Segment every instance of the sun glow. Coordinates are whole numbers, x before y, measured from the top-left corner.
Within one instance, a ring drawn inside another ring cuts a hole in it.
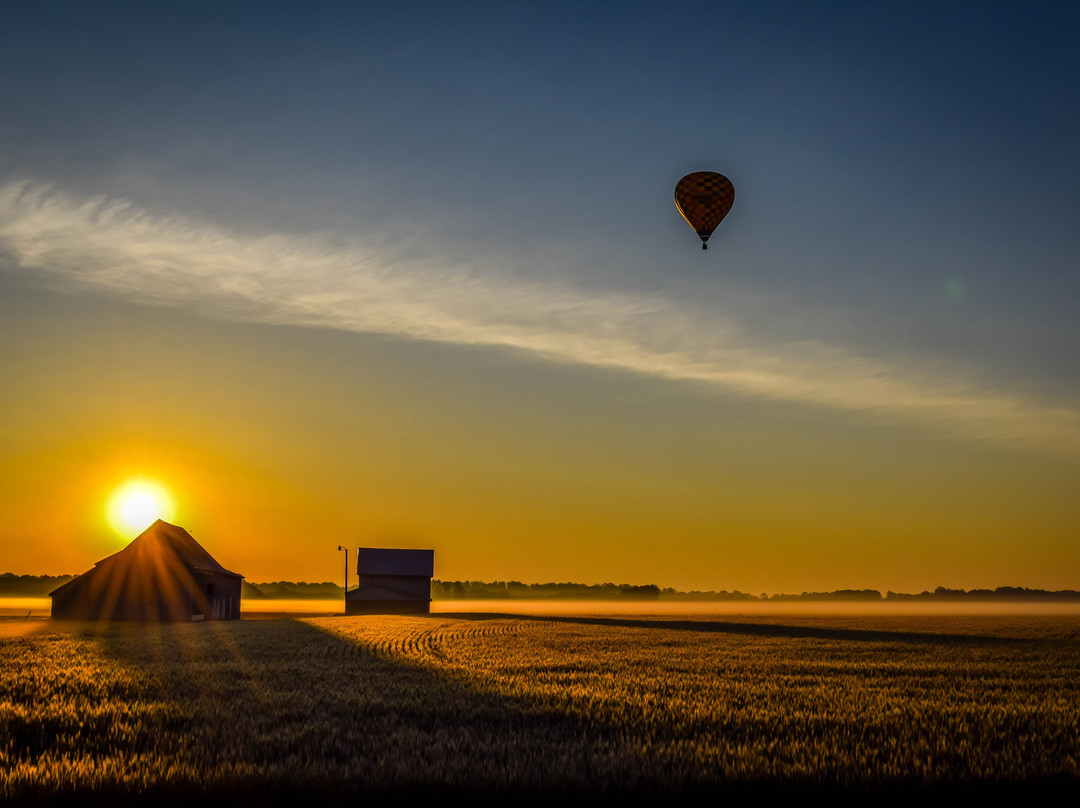
[[[113,529],[123,535],[130,535],[139,533],[159,518],[171,522],[175,510],[172,498],[168,491],[156,482],[140,479],[127,481],[111,497],[107,511],[108,520]]]

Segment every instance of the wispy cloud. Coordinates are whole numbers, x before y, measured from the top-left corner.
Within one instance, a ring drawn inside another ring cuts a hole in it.
[[[699,381],[726,391],[856,412],[884,419],[917,422],[969,438],[1002,441],[1031,450],[1080,455],[1080,410],[1050,405],[1036,396],[959,383],[954,369],[936,373],[912,356],[885,361],[820,341],[772,342],[756,338],[740,325],[737,307],[719,313],[652,293],[584,293],[553,277],[525,281],[521,272],[501,272],[495,259],[483,264],[448,261],[438,264],[407,260],[392,248],[301,235],[242,235],[192,220],[156,217],[125,202],[100,198],[86,200],[23,182],[0,187],[0,245],[23,270],[33,270],[56,286],[99,292],[150,304],[191,307],[215,317],[376,333],[462,344],[512,347],[560,361],[627,370],[671,379]]]

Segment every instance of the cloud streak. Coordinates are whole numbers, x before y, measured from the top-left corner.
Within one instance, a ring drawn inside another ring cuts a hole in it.
[[[960,383],[954,369],[933,370],[916,358],[876,359],[818,340],[763,342],[741,325],[734,305],[726,315],[654,294],[582,292],[556,278],[523,281],[524,273],[504,271],[493,258],[485,265],[449,260],[442,263],[404,259],[399,250],[322,237],[277,234],[248,236],[188,219],[155,217],[126,202],[101,198],[82,199],[42,186],[16,182],[0,187],[0,246],[22,270],[30,270],[56,287],[102,293],[141,303],[185,307],[227,319],[385,334],[459,344],[511,347],[558,361],[625,370],[668,379],[700,382],[728,392],[848,411],[890,421],[914,422],[968,438],[1004,442],[1030,450],[1080,456],[1080,411],[1052,405],[1035,396]]]

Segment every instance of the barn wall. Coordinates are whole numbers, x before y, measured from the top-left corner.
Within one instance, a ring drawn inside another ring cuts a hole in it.
[[[170,621],[191,620],[191,606],[184,574],[175,571],[146,575],[133,574],[129,567],[114,568],[97,568],[76,579],[62,591],[53,595],[51,615],[59,619],[102,620]]]
[[[123,568],[115,569],[99,567],[84,574],[53,595],[51,615],[58,619],[158,621],[190,621],[194,615],[203,615],[205,619],[213,619],[212,603],[206,596],[206,586],[212,583],[214,596],[219,600],[219,619],[239,619],[240,613],[241,579],[230,576],[207,574],[192,574],[185,568],[146,572]]]
[[[238,619],[240,615],[241,589],[241,578],[230,576],[202,572],[194,574],[194,585],[191,596],[193,614],[201,614],[205,620],[218,619]]]

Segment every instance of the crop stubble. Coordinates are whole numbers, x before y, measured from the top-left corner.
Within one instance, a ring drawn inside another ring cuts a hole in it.
[[[398,790],[620,791],[689,789],[761,784],[878,787],[898,785],[1076,783],[1080,777],[1080,645],[1077,618],[794,618],[777,619],[553,618],[436,615],[428,617],[339,617],[171,625],[46,623],[33,634],[0,638],[0,796],[11,798],[62,795],[189,795],[202,792],[338,794]]]

